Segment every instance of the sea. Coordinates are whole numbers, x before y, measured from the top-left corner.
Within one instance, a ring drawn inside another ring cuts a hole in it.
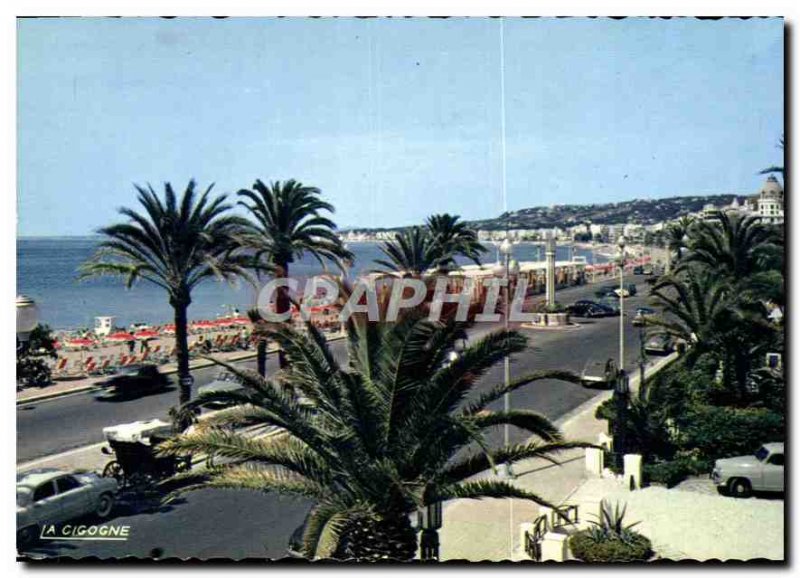
[[[171,322],[173,313],[163,289],[143,280],[130,289],[126,289],[121,278],[107,277],[78,280],[78,267],[93,255],[100,240],[98,237],[49,237],[45,238],[18,238],[17,243],[17,293],[32,297],[38,305],[40,321],[57,330],[74,330],[93,327],[95,316],[116,316],[115,325],[125,328],[133,323],[161,324]],[[208,279],[193,291],[189,319],[213,319],[237,310],[243,313],[254,306],[257,291],[244,281],[233,285]],[[378,242],[350,242],[347,247],[355,254],[355,262],[350,271],[351,278],[378,268],[374,260],[383,258]],[[536,261],[545,259],[542,244],[522,242],[513,246],[513,257],[519,261]],[[291,276],[303,279],[320,273],[324,270],[314,258],[307,255],[290,266]],[[606,262],[604,257],[589,250],[577,247],[557,246],[556,260],[568,260],[572,254],[585,256],[588,263]],[[493,264],[498,258],[497,246],[487,242],[487,252],[481,261]],[[460,263],[470,263],[462,259]]]

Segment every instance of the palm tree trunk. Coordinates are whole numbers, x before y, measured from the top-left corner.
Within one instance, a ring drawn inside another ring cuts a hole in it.
[[[276,314],[282,314],[288,312],[291,307],[291,302],[287,287],[282,286],[277,289],[276,306]],[[289,272],[289,267],[288,263],[278,263],[278,270],[277,277],[288,278]],[[281,347],[278,352],[279,360],[279,367],[282,369],[286,368],[288,364],[284,351]],[[291,324],[291,319],[287,322]]]
[[[378,521],[368,520],[358,520],[344,531],[335,558],[371,562],[391,560],[400,561],[412,560],[415,556],[417,551],[417,538],[407,515],[398,514]]]
[[[176,340],[176,351],[178,368],[179,390],[179,402],[181,405],[187,403],[191,398],[191,386],[189,382],[191,377],[189,369],[188,330],[187,312],[190,298],[179,298],[171,300],[174,311],[175,330]]]

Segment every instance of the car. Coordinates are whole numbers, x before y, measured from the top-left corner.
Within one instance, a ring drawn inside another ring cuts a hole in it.
[[[642,274],[648,276],[652,276],[654,273],[654,269],[652,265],[644,265],[643,268]]]
[[[609,311],[609,316],[619,316],[620,312],[619,302],[617,298],[612,296],[609,296],[605,298],[600,300],[599,304],[604,307]]]
[[[635,314],[632,320],[632,325],[637,326],[645,326],[647,318],[653,317],[657,313],[654,309],[647,307],[642,307],[637,309]]]
[[[124,399],[137,397],[166,390],[172,383],[169,377],[159,372],[158,367],[153,364],[146,364],[127,368],[100,384],[104,391],[98,399]]]
[[[601,299],[609,295],[614,295],[617,288],[618,287],[612,286],[604,286],[597,289],[594,293],[595,296]]]
[[[596,360],[588,360],[581,373],[581,383],[586,387],[608,389],[613,387],[616,374],[616,366],[612,358],[604,361]]]
[[[645,353],[652,354],[667,355],[671,353],[675,350],[675,343],[673,338],[666,334],[658,334],[649,338],[645,343],[644,347]]]
[[[643,266],[635,266],[632,271],[634,275],[642,275],[644,271],[644,270]]]
[[[626,297],[635,296],[637,292],[635,284],[629,284],[623,288],[617,288],[613,291],[613,295],[618,296]]]
[[[238,377],[231,373],[226,371],[221,371],[214,380],[199,387],[197,391],[198,396],[215,392],[231,392],[243,389],[241,382]],[[206,402],[204,405],[209,408],[216,408],[227,407],[228,403],[222,401]]]
[[[611,314],[608,308],[593,302],[577,302],[567,307],[567,311],[571,316],[591,318],[604,317]]]
[[[39,536],[40,528],[45,524],[57,524],[92,514],[101,519],[109,517],[113,510],[119,483],[113,478],[105,478],[93,473],[73,473],[51,468],[41,468],[17,474],[16,492],[17,496],[17,538],[18,546],[25,546],[35,542]]]
[[[712,480],[720,493],[726,493],[734,497],[748,497],[753,491],[772,492],[784,492],[784,444],[780,442],[764,444],[752,455],[734,457],[716,460],[711,475]]]

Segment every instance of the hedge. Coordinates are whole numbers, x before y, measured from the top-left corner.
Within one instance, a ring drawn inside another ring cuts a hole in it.
[[[649,560],[653,554],[652,545],[649,539],[633,531],[633,537],[630,542],[625,542],[617,538],[596,542],[585,530],[573,534],[569,540],[569,546],[574,557],[580,560],[588,562],[636,562]]]

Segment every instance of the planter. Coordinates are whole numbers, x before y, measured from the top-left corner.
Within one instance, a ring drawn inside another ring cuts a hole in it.
[[[546,320],[546,324],[549,326],[564,326],[569,324],[569,313],[549,313],[545,314]]]
[[[585,529],[572,535],[569,541],[570,550],[573,556],[579,560],[590,562],[608,562],[612,563],[627,562],[642,562],[650,560],[654,554],[650,540],[641,534],[633,533],[635,537],[629,544],[617,539],[611,539],[600,542],[593,541]]]

